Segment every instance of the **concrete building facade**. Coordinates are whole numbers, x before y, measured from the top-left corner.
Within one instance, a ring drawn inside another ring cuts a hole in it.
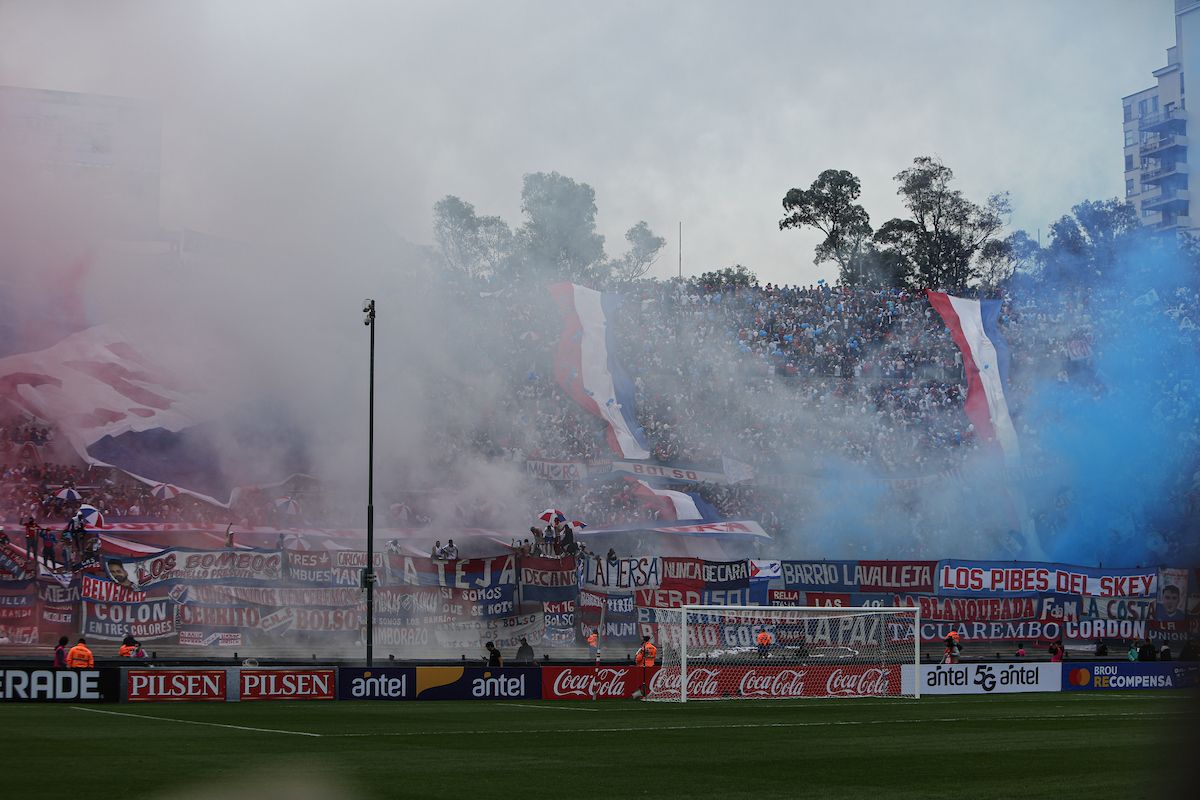
[[[1153,72],[1157,84],[1122,98],[1123,113],[1125,196],[1134,205],[1143,224],[1163,233],[1191,232],[1200,222],[1200,205],[1193,214],[1192,170],[1189,165],[1189,114],[1186,102],[1187,74],[1200,81],[1200,0],[1175,0],[1176,43],[1167,50],[1167,65]],[[1200,182],[1196,199],[1200,203]]]

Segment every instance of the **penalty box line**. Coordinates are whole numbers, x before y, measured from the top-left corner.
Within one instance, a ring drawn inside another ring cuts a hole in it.
[[[74,710],[113,716],[132,718],[142,720],[149,720],[238,730],[252,732],[261,732],[287,735],[322,738],[323,734],[315,733],[263,728],[171,718],[131,713],[109,711],[79,706],[70,706]]]
[[[364,733],[328,733],[322,735],[329,738],[388,737],[405,737],[443,735],[475,735],[486,734],[497,735],[584,733],[620,733],[736,729],[765,729],[916,724],[926,723],[993,722],[1046,722],[1067,721],[1080,718],[1114,718],[1121,717],[1162,718],[1189,715],[1187,711],[1175,712],[1158,711],[1154,712],[1133,712],[1066,714],[1039,716],[1012,715],[987,717],[979,716],[877,720],[841,720],[797,722],[712,724],[602,727],[588,728],[442,730]]]

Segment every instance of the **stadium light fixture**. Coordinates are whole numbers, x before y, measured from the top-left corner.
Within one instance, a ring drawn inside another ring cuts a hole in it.
[[[375,582],[373,537],[374,521],[373,489],[374,445],[375,325],[376,305],[373,299],[368,298],[363,301],[364,324],[369,328],[370,334],[368,441],[368,486],[366,563],[362,575],[362,584],[367,593],[365,642],[366,650],[366,667],[373,666],[373,636],[374,618],[373,595]]]

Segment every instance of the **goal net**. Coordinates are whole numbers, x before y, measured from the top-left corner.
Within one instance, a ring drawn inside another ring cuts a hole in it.
[[[687,606],[655,609],[650,634],[658,649],[658,666],[646,683],[648,700],[687,702],[691,700],[874,697],[919,697],[919,681],[913,678],[907,688],[902,681],[902,664],[919,664],[919,610],[911,607],[877,608]]]

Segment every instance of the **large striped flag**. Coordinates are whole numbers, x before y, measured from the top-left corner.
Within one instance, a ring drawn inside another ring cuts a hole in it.
[[[618,362],[610,324],[611,316],[620,303],[620,295],[603,293],[571,283],[559,283],[550,286],[550,292],[563,314],[563,326],[555,362],[555,380],[578,405],[604,422],[607,427],[606,434],[610,447],[624,459],[647,459],[650,454],[636,420],[633,384]]]
[[[703,499],[699,494],[654,488],[644,480],[627,477],[632,486],[632,490],[642,505],[658,512],[658,519],[665,520],[695,521],[699,520],[710,521],[719,520],[720,516],[715,507]]]
[[[965,412],[982,440],[997,442],[1008,464],[1013,465],[1020,461],[1020,451],[1016,432],[1011,419],[1005,394],[1008,376],[1009,350],[999,330],[998,322],[1001,305],[999,300],[975,300],[957,297],[940,292],[927,291],[928,299],[943,319],[962,355],[968,385]]]

